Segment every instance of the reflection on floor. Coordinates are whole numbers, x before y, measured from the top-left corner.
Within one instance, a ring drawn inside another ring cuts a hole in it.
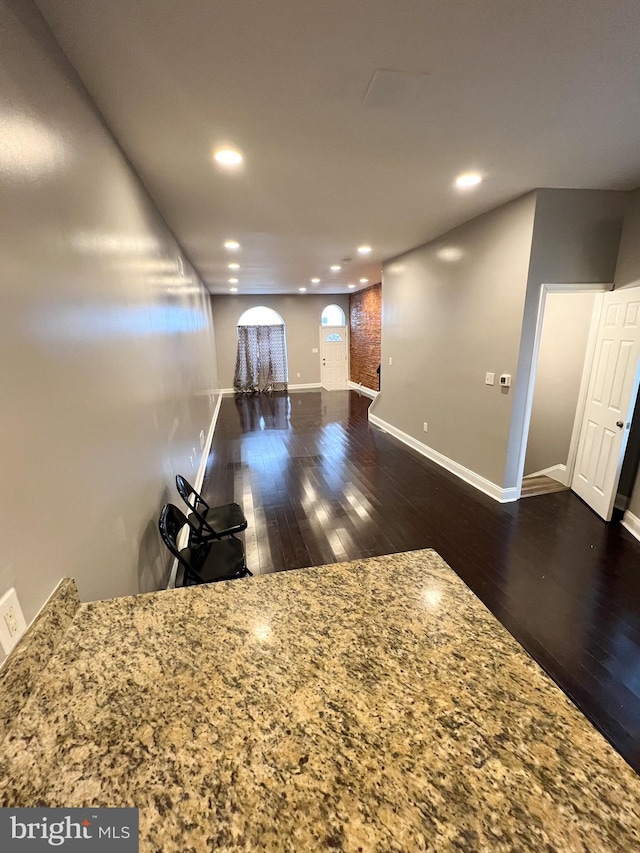
[[[429,547],[435,549],[636,769],[640,769],[640,544],[617,523],[605,524],[569,490],[502,506],[367,423],[368,399],[353,392],[313,392],[223,400],[204,486],[205,497],[213,502],[239,501],[249,518],[246,545],[249,567],[257,574]]]

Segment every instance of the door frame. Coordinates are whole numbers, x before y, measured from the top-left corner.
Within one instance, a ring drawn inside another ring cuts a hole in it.
[[[572,293],[591,292],[596,294],[593,314],[587,340],[584,365],[570,444],[565,477],[567,485],[571,483],[575,466],[581,421],[584,410],[590,373],[594,355],[596,339],[604,293],[614,290],[614,283],[543,283],[540,287],[540,292],[530,371],[528,379],[521,442],[518,460],[517,477],[517,499],[520,498],[530,426],[533,401],[534,396],[547,296],[551,293]]]
[[[323,335],[323,331],[328,330],[340,330],[344,329],[345,333],[344,336],[346,351],[345,386],[343,390],[349,389],[350,373],[350,350],[349,327],[346,323],[343,325],[320,325],[319,330],[319,357],[320,385],[325,390],[322,383],[323,377],[323,346],[324,342]]]

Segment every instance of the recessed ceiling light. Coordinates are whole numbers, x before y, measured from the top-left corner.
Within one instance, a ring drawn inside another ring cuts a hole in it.
[[[368,283],[369,280],[366,278],[360,278],[359,281],[361,284],[365,284]]]
[[[306,292],[307,288],[305,287],[300,287],[298,288],[299,292]]]
[[[371,246],[365,245],[363,245],[358,247],[358,252],[361,254],[369,254],[372,250]]]
[[[230,284],[237,284],[238,282],[238,278],[231,278],[228,280]]]
[[[237,150],[229,148],[223,148],[215,152],[214,158],[218,164],[227,167],[234,167],[240,165],[243,161],[243,155]]]
[[[481,183],[482,177],[479,173],[465,173],[458,176],[455,181],[455,186],[460,189],[467,189],[472,188]]]
[[[312,284],[316,284],[320,283],[320,278],[312,278],[311,281]]]
[[[238,288],[236,287],[232,287],[229,289],[231,293],[235,293],[238,292]]]
[[[237,263],[230,263],[229,265],[228,263],[228,268],[232,270],[236,270],[239,269],[240,265]]]
[[[332,265],[330,268],[332,272],[336,272],[341,270],[341,266],[339,265]]]
[[[240,248],[240,245],[237,241],[233,240],[227,240],[224,244],[224,248],[231,250],[236,250]]]
[[[349,285],[348,283],[348,288],[353,289],[357,286],[351,282]]]

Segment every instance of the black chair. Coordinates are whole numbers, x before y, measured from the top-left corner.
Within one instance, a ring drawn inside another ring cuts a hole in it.
[[[162,510],[159,522],[159,527],[162,538],[167,547],[178,560],[183,569],[182,586],[214,582],[239,578],[252,574],[246,566],[243,548],[241,541],[233,538],[221,540],[211,538],[204,540],[198,536],[194,528],[182,511],[173,505],[167,503]],[[189,548],[179,549],[177,541],[179,533],[185,525],[189,525],[191,538]]]
[[[191,511],[188,517],[190,523],[200,537],[204,539],[213,538],[217,539],[244,531],[247,527],[247,520],[239,504],[233,503],[212,507],[208,505],[182,475],[176,475],[176,489]]]

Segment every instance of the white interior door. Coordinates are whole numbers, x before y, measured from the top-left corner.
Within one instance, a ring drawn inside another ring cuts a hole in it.
[[[608,522],[611,518],[638,387],[638,371],[640,351],[640,288],[631,288],[605,293],[588,387],[587,396],[578,445],[577,458],[571,488],[598,514]]]
[[[320,335],[321,377],[321,385],[327,390],[343,390],[347,388],[347,331],[345,326],[320,326]]]

